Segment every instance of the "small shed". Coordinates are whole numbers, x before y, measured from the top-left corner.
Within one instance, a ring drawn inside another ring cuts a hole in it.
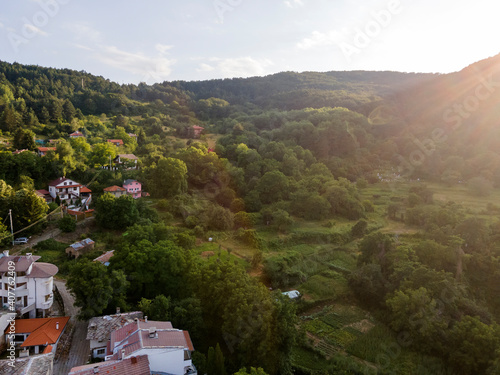
[[[71,257],[77,258],[83,254],[84,254],[94,249],[95,242],[89,238],[87,238],[79,242],[77,242],[69,246],[65,251],[68,256]]]
[[[295,290],[290,290],[292,291],[283,292],[282,294],[287,296],[291,299],[299,299],[301,297],[301,293],[299,291]]]

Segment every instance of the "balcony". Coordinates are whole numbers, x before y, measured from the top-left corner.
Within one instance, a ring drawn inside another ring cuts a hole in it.
[[[53,299],[52,297],[47,301],[46,301],[41,304],[41,308],[45,310],[45,309],[49,309],[52,305],[53,303]]]
[[[20,314],[20,315],[24,315],[24,314],[29,312],[35,309],[35,303],[32,303],[32,304],[25,307],[24,306],[22,303],[15,305],[16,309]]]

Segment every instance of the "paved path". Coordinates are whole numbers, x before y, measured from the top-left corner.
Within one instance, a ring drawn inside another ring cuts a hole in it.
[[[78,366],[86,364],[90,353],[89,341],[86,340],[87,329],[88,321],[79,321],[76,317],[79,311],[78,307],[74,306],[74,298],[67,289],[64,281],[58,280],[54,280],[54,283],[57,287],[64,302],[65,314],[67,316],[71,316],[68,328],[74,327],[72,339],[71,338],[69,351],[64,351],[54,362],[54,375],[64,375],[68,373],[72,367]]]

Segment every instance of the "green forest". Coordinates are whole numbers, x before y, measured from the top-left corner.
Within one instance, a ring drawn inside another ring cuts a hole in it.
[[[181,81],[134,85],[117,83],[83,72],[0,62],[0,236],[4,248],[10,248],[9,209],[13,210],[13,226],[24,235],[39,233],[55,225],[70,233],[76,226],[69,215],[54,223],[49,214],[68,202],[47,203],[35,193],[63,175],[92,190],[93,227],[90,236],[96,243],[96,250],[75,260],[66,258],[65,244],[52,239],[39,243],[34,249],[43,261],[54,263],[74,294],[83,319],[120,311],[142,311],[152,320],[170,320],[175,328],[189,330],[195,349],[193,360],[200,374],[373,374],[442,375],[500,374],[500,99],[499,84],[500,56],[496,56],[451,74],[415,74],[391,72],[284,72],[264,77],[189,82]],[[131,179],[140,181],[147,195],[136,200],[127,195],[115,197],[104,189]],[[115,250],[108,267],[91,260],[108,250]],[[136,155],[137,165],[115,163],[117,155]],[[301,297],[295,301],[281,292],[299,290]],[[123,140],[118,146],[107,140]],[[39,147],[49,147],[44,156]],[[69,137],[79,131],[83,137]]]

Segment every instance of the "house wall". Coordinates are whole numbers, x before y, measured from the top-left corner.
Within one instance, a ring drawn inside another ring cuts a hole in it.
[[[133,182],[129,184],[123,186],[127,191],[130,194],[135,198],[139,198],[141,196],[142,184],[138,182]]]
[[[156,349],[148,348],[143,348],[126,357],[128,358],[134,356],[147,355],[150,365],[151,372],[161,372],[176,375],[184,375],[184,367],[192,364],[191,360],[187,361],[184,361],[184,348],[174,349],[160,348]]]
[[[11,318],[15,318],[16,313],[1,313],[0,316],[0,331],[5,333],[5,329],[9,326]],[[7,348],[7,343],[6,339],[7,335],[0,335],[0,352],[4,352]]]
[[[100,358],[104,359],[106,355],[107,342],[100,342],[96,340],[89,340],[90,342],[90,349],[92,353],[92,357],[95,358]],[[97,353],[99,349],[104,349],[104,353],[103,354],[99,354]]]
[[[53,303],[53,277],[48,278],[39,278],[35,279],[36,289],[36,308],[39,309],[46,310],[51,308]],[[48,296],[48,299],[45,297]]]

